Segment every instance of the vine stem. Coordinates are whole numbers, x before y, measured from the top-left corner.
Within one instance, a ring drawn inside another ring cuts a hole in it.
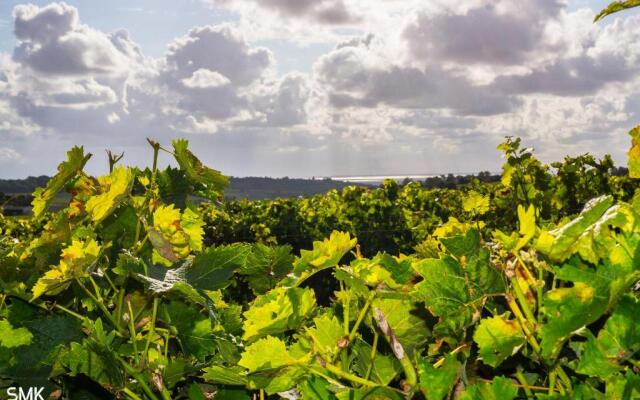
[[[368,380],[347,372],[343,371],[329,363],[326,363],[325,368],[330,372],[339,377],[364,386],[372,387],[376,387],[380,386],[379,384]]]
[[[527,397],[528,398],[533,398],[534,396],[528,383],[523,373],[521,368],[518,368],[515,375],[518,381],[520,382],[521,386],[524,390]],[[546,390],[548,388],[544,387],[543,386],[542,390]]]
[[[158,400],[157,396],[156,396],[148,385],[144,376],[140,374],[137,370],[119,356],[115,354],[115,356],[122,365],[125,371],[130,375],[137,380],[143,390],[150,400]]]
[[[364,379],[369,379],[370,375],[372,371],[376,355],[377,355],[377,348],[379,337],[377,330],[374,330],[374,335],[372,347],[372,350],[370,354],[370,360]]]
[[[463,343],[463,344],[457,347],[448,354],[452,355],[456,354],[462,350],[468,347],[469,345],[465,343]],[[434,368],[438,368],[442,366],[444,363],[447,357],[443,357],[440,359],[435,363],[433,365]]]
[[[76,278],[76,281],[83,290],[96,304],[101,310],[113,326],[118,330],[118,325],[111,314],[106,308],[102,301],[92,294],[82,283],[79,278]]]
[[[367,299],[365,304],[363,308],[359,314],[355,324],[352,329],[349,335],[349,342],[352,342],[354,340],[360,325],[364,319],[376,295],[376,291],[372,291]]]
[[[535,326],[537,320],[530,308],[526,298],[523,292],[517,277],[513,277],[512,280],[512,284],[514,291],[526,318],[528,322]]]
[[[142,400],[141,398],[129,389],[130,388],[125,387],[123,391],[124,391],[124,393],[132,399],[135,400]]]
[[[159,298],[154,296],[151,324],[149,331],[147,333],[147,338],[143,355],[143,360],[145,363],[148,358],[148,352],[152,338],[155,334],[155,328],[157,316],[157,312],[159,303]]]
[[[134,316],[130,300],[127,303],[129,314],[129,322],[130,338],[132,342],[134,354],[134,358],[137,365],[141,364],[140,362],[137,345],[136,332],[134,322]]]

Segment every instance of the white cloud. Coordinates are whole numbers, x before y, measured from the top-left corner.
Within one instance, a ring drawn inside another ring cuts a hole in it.
[[[12,161],[16,161],[22,158],[22,155],[15,150],[11,148],[7,147],[0,147],[0,163],[10,162]]]
[[[104,32],[84,24],[77,9],[64,3],[17,6],[14,12],[17,45],[11,55],[0,55],[0,138],[25,159],[43,150],[35,144],[54,140],[59,147],[78,142],[100,148],[138,146],[149,135],[162,139],[187,135],[222,169],[233,173],[290,174],[293,164],[297,175],[467,171],[497,168],[496,144],[506,135],[520,135],[548,159],[583,151],[613,151],[620,161],[626,148],[626,130],[639,119],[640,17],[633,16],[594,26],[592,10],[569,11],[560,0],[525,0],[516,3],[506,0],[416,1],[320,0],[224,0],[214,2],[240,14],[239,21],[193,28],[169,43],[165,57],[150,58],[126,31]],[[297,57],[289,52],[310,42],[331,42],[334,48],[314,60],[304,60],[314,68],[308,72],[277,75],[278,57]]]
[[[226,77],[218,72],[205,69],[198,69],[188,78],[182,80],[182,82],[186,87],[191,88],[198,88],[202,89],[219,87],[224,86],[232,82]]]

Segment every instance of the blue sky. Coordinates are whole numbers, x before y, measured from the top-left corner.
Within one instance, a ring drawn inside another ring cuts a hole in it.
[[[592,17],[608,0],[471,0],[397,1],[341,0],[165,0],[123,1],[70,0],[64,2],[3,0],[0,4],[0,178],[52,173],[69,146],[80,143],[96,155],[89,168],[94,173],[104,173],[103,149],[124,151],[127,164],[142,164],[148,157],[145,136],[167,142],[176,137],[187,137],[206,161],[232,176],[299,176],[409,174],[498,170],[501,162],[495,147],[507,135],[519,135],[545,162],[584,152],[612,153],[618,163],[623,163],[628,145],[627,130],[638,122],[640,99],[640,48],[640,17],[637,12],[622,13],[593,25]]]

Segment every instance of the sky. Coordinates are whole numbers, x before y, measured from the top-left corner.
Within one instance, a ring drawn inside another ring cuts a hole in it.
[[[101,2],[81,0],[63,2],[2,0],[0,4],[0,178],[21,178],[31,175],[52,174],[70,146],[81,145],[94,156],[88,165],[89,173],[104,174],[108,166],[105,149],[125,153],[124,164],[148,166],[153,153],[144,138],[150,137],[168,146],[173,138],[188,138],[194,151],[204,162],[230,176],[309,176],[390,175],[498,171],[502,162],[496,147],[506,136],[518,136],[546,163],[582,153],[611,154],[623,165],[629,145],[628,131],[640,121],[640,12],[620,13],[594,25],[593,16],[607,4],[608,0],[376,0],[113,0]]]

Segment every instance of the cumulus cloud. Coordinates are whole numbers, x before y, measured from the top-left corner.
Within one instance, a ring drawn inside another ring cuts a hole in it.
[[[366,49],[359,47],[342,47],[321,58],[316,67],[316,71],[319,80],[328,91],[329,100],[332,106],[339,108],[346,107],[377,107],[382,104],[400,108],[452,109],[461,114],[486,115],[500,114],[511,110],[518,104],[515,99],[494,92],[490,86],[475,86],[463,76],[458,75],[434,65],[421,69],[408,66],[382,64]]]
[[[306,18],[320,23],[329,24],[342,24],[355,21],[357,18],[347,6],[344,0],[206,0],[211,4],[234,8],[250,6],[258,7],[268,12],[275,13],[282,17]]]
[[[560,15],[564,5],[561,0],[525,0],[516,2],[502,1],[480,2],[477,6],[463,12],[451,12],[435,14],[425,12],[419,13],[415,20],[405,28],[404,35],[407,40],[411,54],[418,60],[429,61],[453,61],[461,63],[512,64],[521,63],[535,52],[539,54],[552,44],[546,42],[545,29],[548,24]]]
[[[382,1],[374,3],[366,0],[218,0],[211,4],[238,12],[240,17],[218,25],[194,27],[167,43],[167,52],[161,57],[149,57],[125,29],[107,33],[83,23],[78,9],[65,3],[16,6],[13,15],[17,43],[11,54],[0,54],[0,138],[11,145],[1,145],[0,159],[10,148],[24,160],[51,149],[39,143],[55,143],[61,155],[66,145],[78,142],[99,148],[115,147],[137,156],[142,137],[150,135],[160,139],[187,135],[209,160],[228,173],[292,174],[291,164],[299,175],[468,171],[498,168],[495,147],[505,135],[520,135],[549,160],[571,152],[606,151],[620,144],[619,159],[624,155],[627,128],[637,120],[640,95],[640,17],[614,18],[608,25],[594,25],[592,10],[569,11],[562,0],[486,0]],[[278,71],[281,58],[313,53],[300,42],[325,42],[323,54],[303,61],[312,68],[300,71]]]
[[[80,23],[77,9],[64,3],[53,3],[41,8],[34,5],[19,5],[14,8],[14,31],[19,44],[14,51],[14,60],[41,73],[61,75],[74,75],[97,74],[111,75],[126,74],[131,65],[131,50],[128,46],[126,33],[117,32],[112,35],[107,35]]]

